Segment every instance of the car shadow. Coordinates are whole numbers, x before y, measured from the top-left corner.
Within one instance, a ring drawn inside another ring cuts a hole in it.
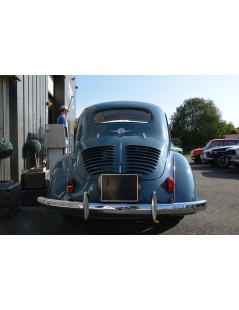
[[[88,219],[87,221],[77,218],[71,218],[69,227],[67,222],[65,228],[61,230],[60,234],[65,234],[69,235],[73,234],[87,235],[156,235],[161,234],[176,226],[180,221],[177,219],[170,219],[162,217],[158,218],[158,223],[154,223],[153,220],[116,220]]]
[[[213,178],[228,179],[232,179],[239,180],[239,171],[238,169],[234,167],[230,167],[225,169],[213,167],[212,165],[203,164],[201,165],[194,164],[190,164],[192,171],[201,171],[201,173],[204,177]]]
[[[48,214],[43,208],[33,207],[23,207],[22,210],[10,218],[0,217],[0,235],[156,235],[164,233],[177,225],[180,220],[175,218],[162,217],[158,217],[158,223],[154,223],[152,219],[142,220],[92,219],[90,218],[86,221],[82,218],[71,216],[64,217],[56,214]]]

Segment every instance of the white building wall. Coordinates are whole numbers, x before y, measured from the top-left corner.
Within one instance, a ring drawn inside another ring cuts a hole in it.
[[[0,137],[10,140],[10,136],[9,117],[9,90],[8,77],[6,76],[0,76]],[[0,160],[0,177],[2,180],[6,180],[10,179],[10,158],[5,158],[7,159]]]
[[[4,137],[12,142],[14,151],[9,159],[2,160],[1,167],[2,174],[4,179],[13,179],[20,182],[22,172],[31,167],[30,157],[25,150],[25,145],[28,140],[33,139],[38,139],[43,145],[43,139],[45,130],[45,126],[48,122],[48,103],[49,75],[19,75],[17,76],[0,76],[0,136]],[[63,76],[65,88],[62,92],[65,97],[61,99],[69,106],[71,111],[68,117],[70,124],[71,141],[73,142],[74,123],[76,114],[75,103],[75,88],[76,76]],[[17,79],[12,83],[14,77]],[[50,79],[55,78],[52,75]],[[57,111],[60,109],[56,106]],[[8,92],[10,88],[11,93]]]

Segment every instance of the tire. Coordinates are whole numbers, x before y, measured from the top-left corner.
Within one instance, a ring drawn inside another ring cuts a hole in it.
[[[85,220],[80,217],[72,215],[66,214],[62,214],[61,217],[67,222],[81,221],[82,219],[82,221]]]
[[[199,164],[203,163],[202,162],[200,155],[198,155],[195,159],[195,163]]]
[[[173,224],[173,223],[176,224],[180,222],[184,217],[184,215],[180,216],[177,216],[169,215],[164,217],[166,220],[167,221]]]
[[[214,162],[215,162],[215,166],[219,168],[225,169],[229,167],[228,160],[227,161],[227,157],[223,152],[222,154],[218,154],[215,159]]]

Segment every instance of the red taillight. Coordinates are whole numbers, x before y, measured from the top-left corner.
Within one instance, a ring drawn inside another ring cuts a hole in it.
[[[67,191],[68,193],[72,193],[74,189],[75,181],[75,179],[71,179],[73,180],[69,180],[67,184]]]
[[[168,176],[166,180],[168,192],[170,193],[174,192],[175,188],[175,182],[173,178],[169,177]]]

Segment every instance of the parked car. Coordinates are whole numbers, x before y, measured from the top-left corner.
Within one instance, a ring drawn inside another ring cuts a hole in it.
[[[166,115],[159,106],[147,103],[118,101],[98,104],[86,108],[82,113],[79,120],[74,153],[65,156],[57,162],[53,171],[47,198],[38,196],[38,202],[47,207],[48,212],[72,215],[76,215],[86,218],[97,218],[146,219],[151,218],[155,221],[161,215],[178,216],[180,220],[184,215],[195,213],[206,208],[207,200],[198,200],[194,178],[189,164],[186,158],[180,154],[171,150],[171,139]]]
[[[175,144],[171,143],[171,150],[175,152],[177,152],[181,154],[183,154],[183,149],[174,145]]]
[[[213,139],[208,142],[206,146],[202,148],[198,148],[191,151],[191,160],[198,164],[204,163],[203,154],[204,150],[205,150],[217,147],[226,146],[233,144],[235,142],[239,141],[239,139],[228,138],[225,138],[221,139]]]
[[[239,145],[239,140],[235,142],[228,142],[230,145],[218,147],[213,147],[215,148],[208,149],[203,152],[203,158],[205,162],[205,163],[209,163],[217,167],[222,168],[228,168],[230,164],[229,160],[228,159],[228,151],[235,145]]]
[[[235,147],[231,147],[227,152],[228,160],[230,164],[234,164],[238,169],[239,167],[239,146],[233,146]]]

